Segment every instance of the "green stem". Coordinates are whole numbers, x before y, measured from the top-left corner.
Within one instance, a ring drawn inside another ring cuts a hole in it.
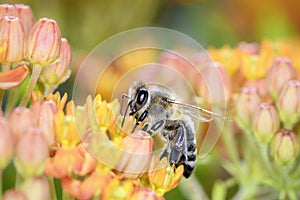
[[[235,141],[234,141],[232,128],[230,124],[225,124],[224,128],[224,132],[221,134],[222,138],[223,141],[228,153],[228,155],[230,159],[237,169],[240,169],[240,163],[239,159],[238,152]]]
[[[186,198],[192,200],[200,200],[198,199],[204,200],[208,200],[208,198],[204,190],[201,185],[198,181],[194,174],[193,174],[188,178],[190,179],[183,179],[180,181],[179,188],[182,192],[183,196],[184,194]]]
[[[3,187],[2,179],[2,175],[3,171],[1,169],[0,171],[0,200],[2,200],[2,195],[3,197],[2,193],[3,195],[3,190],[2,185]]]
[[[297,200],[297,197],[294,190],[290,191],[289,190],[288,195],[290,200]]]
[[[51,199],[57,199],[56,191],[54,181],[55,180],[51,177],[47,177],[48,179],[48,181],[50,189]]]
[[[27,89],[19,106],[26,106],[31,96],[32,90],[33,92],[34,87],[36,84],[42,69],[42,67],[40,66],[34,66],[33,64],[31,77],[27,88]]]
[[[5,91],[4,90],[0,90],[0,108],[1,108],[3,101],[4,93]],[[2,65],[2,71],[4,72],[9,70],[10,69],[10,65]]]
[[[5,113],[8,114],[9,114],[14,107],[15,107],[16,102],[18,98],[18,93],[17,89],[14,88],[10,90],[9,93],[6,106],[5,107]]]
[[[23,181],[23,177],[19,174],[21,173],[16,172],[16,175],[15,188],[17,188],[17,190],[22,183]]]
[[[272,179],[276,179],[277,177],[276,173],[275,173],[273,168],[270,162],[268,154],[268,147],[267,145],[263,145],[263,147],[262,145],[260,149],[261,151],[261,157],[264,165],[268,171],[268,172],[270,175]]]

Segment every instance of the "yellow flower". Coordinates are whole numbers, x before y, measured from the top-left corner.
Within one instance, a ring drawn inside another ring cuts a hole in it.
[[[165,157],[161,160],[160,161],[158,157],[153,157],[149,170],[148,176],[151,187],[157,194],[162,196],[165,193],[171,190],[176,187],[179,183],[182,177],[184,168],[183,165],[179,166],[176,170],[172,167],[169,164],[166,157]]]

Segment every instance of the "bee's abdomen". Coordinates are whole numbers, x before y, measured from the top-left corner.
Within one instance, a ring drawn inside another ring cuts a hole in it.
[[[196,157],[197,155],[196,150],[196,146],[195,135],[190,126],[186,123],[184,123],[186,130],[187,149],[186,156],[187,154],[186,161],[183,163],[184,167],[184,171],[183,175],[187,178],[191,175],[195,167],[196,161]]]

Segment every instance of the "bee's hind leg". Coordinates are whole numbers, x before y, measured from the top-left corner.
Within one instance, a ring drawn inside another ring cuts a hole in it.
[[[166,124],[165,128],[169,133],[173,133],[174,134],[169,134],[168,133],[170,142],[168,143],[172,146],[170,146],[169,161],[170,165],[175,165],[176,168],[182,164],[184,167],[184,171],[183,175],[187,178],[190,176],[195,166],[196,154],[196,147],[194,141],[194,133],[193,133],[191,128],[185,121],[181,120],[168,120]]]

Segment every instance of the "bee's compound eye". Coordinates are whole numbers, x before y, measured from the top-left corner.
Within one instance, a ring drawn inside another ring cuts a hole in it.
[[[141,90],[138,92],[137,99],[136,103],[140,105],[144,104],[147,100],[148,98],[148,91],[144,90]]]

